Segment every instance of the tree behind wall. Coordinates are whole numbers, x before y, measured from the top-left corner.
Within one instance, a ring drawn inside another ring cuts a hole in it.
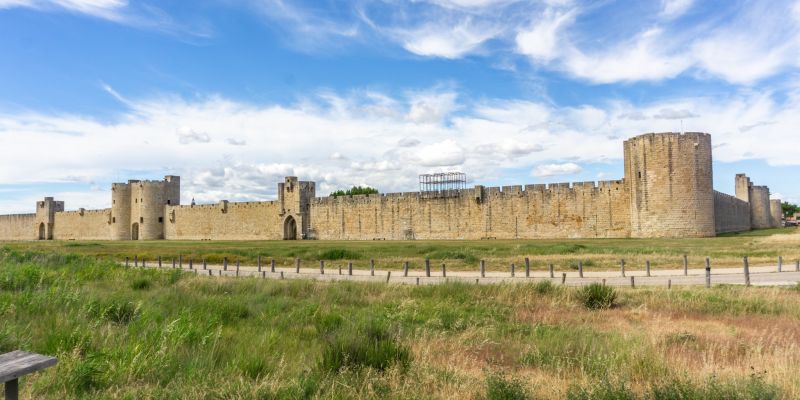
[[[353,186],[352,188],[345,191],[340,189],[331,193],[330,196],[333,197],[352,195],[371,194],[376,194],[380,192],[376,189],[371,187],[365,186],[364,187],[360,186]]]
[[[785,217],[789,217],[794,215],[796,213],[800,212],[800,206],[790,203],[786,202],[782,202],[782,208],[783,214]]]

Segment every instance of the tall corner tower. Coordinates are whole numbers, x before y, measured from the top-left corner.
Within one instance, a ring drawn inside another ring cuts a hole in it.
[[[685,133],[668,133],[648,133],[624,141],[625,183],[630,192],[631,237],[703,237],[715,235],[713,182],[711,136],[706,133],[689,132]]]
[[[110,226],[111,232],[110,236],[112,240],[131,240],[131,219],[132,205],[131,184],[125,183],[112,183],[111,225]]]

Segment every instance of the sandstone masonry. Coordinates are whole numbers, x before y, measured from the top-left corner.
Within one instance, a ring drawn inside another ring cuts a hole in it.
[[[95,240],[271,240],[289,239],[353,240],[594,238],[657,237],[707,237],[720,233],[781,226],[780,200],[769,200],[769,188],[753,185],[743,173],[736,176],[736,196],[713,191],[711,136],[705,133],[648,133],[624,141],[624,179],[612,181],[484,187],[436,192],[414,192],[316,198],[315,183],[288,176],[278,186],[278,201],[230,202],[225,200],[209,205],[181,205],[180,200],[180,177],[167,175],[163,181],[130,181],[111,185],[112,205],[110,209],[65,211],[63,202],[47,197],[36,204],[36,214],[0,215],[0,240],[90,239]]]

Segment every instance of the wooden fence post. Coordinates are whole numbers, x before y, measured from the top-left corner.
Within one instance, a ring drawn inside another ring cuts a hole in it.
[[[338,265],[338,275],[342,275],[342,269],[341,265]]]
[[[126,268],[129,267],[129,257],[126,256],[125,259],[125,266]]]
[[[635,288],[635,281],[634,276],[631,276],[630,279],[630,284],[631,288]]]
[[[782,272],[782,267],[783,261],[782,256],[778,256],[778,272]]]
[[[420,277],[416,277],[416,285],[419,286],[420,282]]]
[[[387,271],[386,282],[387,283],[389,283],[391,275],[391,271]]]
[[[236,263],[236,276],[239,276],[240,264],[239,258],[237,256]]]
[[[671,289],[672,283],[671,284],[671,279],[668,279],[668,289]]]
[[[711,286],[711,275],[710,258],[706,257],[705,261],[706,265],[705,269],[706,279],[706,288],[710,288]]]
[[[403,272],[403,276],[406,277],[408,276],[409,266],[409,262],[407,261],[404,262]]]
[[[515,264],[513,263],[511,263],[511,268],[510,266],[511,272],[511,276],[512,278],[515,277]]]
[[[561,281],[562,285],[565,285],[567,274],[565,271],[563,274],[562,272],[562,277]]]
[[[134,258],[134,267],[137,268],[138,268],[138,255],[135,255]]]
[[[744,257],[743,258],[743,263],[744,271],[745,285],[749,287],[751,285],[750,280],[749,266],[748,257],[746,256]]]
[[[193,268],[193,260],[190,256],[189,261],[189,269],[192,270]]]
[[[649,260],[646,260],[646,274],[649,278],[651,275],[651,265]]]
[[[430,262],[429,258],[426,258],[425,261],[425,271],[426,277],[430,277]]]
[[[485,262],[484,260],[480,260],[480,274],[481,278],[485,277]]]
[[[684,275],[687,276],[688,274],[688,255],[685,254],[683,257]]]
[[[353,275],[353,265],[352,261],[349,261],[348,264],[348,275]]]
[[[528,278],[530,277],[530,263],[528,258],[526,256],[525,261],[525,277]]]
[[[324,270],[324,260],[320,260],[320,274],[323,275],[324,275],[325,271]]]
[[[228,259],[229,258],[225,257],[223,259],[223,270],[226,271],[227,271],[228,267]]]
[[[551,262],[551,264],[549,264],[549,270],[550,278],[554,278],[554,266]]]
[[[300,272],[300,265],[301,263],[300,258],[296,258],[296,273],[299,274]]]
[[[262,272],[262,268],[261,255],[258,255],[257,258],[257,270],[258,272]]]
[[[158,268],[162,268],[162,258],[159,254],[158,259]]]
[[[143,256],[142,263],[142,268],[146,268],[146,260]]]
[[[583,272],[583,266],[582,261],[579,260],[578,263],[578,267],[579,277],[582,278],[584,277]]]
[[[280,279],[284,279],[284,272],[282,271],[280,271]]]
[[[445,277],[446,277],[446,267],[445,263],[442,263],[442,276]]]
[[[182,269],[183,269],[182,257],[183,256],[179,254],[178,260],[179,268]]]
[[[274,258],[271,258],[271,272],[274,273],[275,271],[275,262]]]
[[[373,276],[375,275],[375,264],[374,259],[370,259],[370,275]]]
[[[176,267],[176,260],[174,257],[171,259],[172,263],[172,268],[175,269]]]
[[[621,276],[623,277],[627,276],[625,274],[625,261],[626,260],[622,259],[620,261],[620,266]]]
[[[795,269],[796,272],[800,272],[800,260],[796,260]]]
[[[205,258],[202,259],[203,266],[203,270],[206,270],[207,268],[207,259]]]

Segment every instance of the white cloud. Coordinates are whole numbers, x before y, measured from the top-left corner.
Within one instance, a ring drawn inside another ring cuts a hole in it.
[[[243,146],[247,144],[246,140],[233,138],[228,138],[226,139],[226,143],[227,143],[234,146]]]
[[[582,171],[582,168],[578,165],[574,163],[565,163],[561,164],[545,164],[536,166],[531,173],[532,176],[537,177],[547,177],[561,175],[569,175],[578,173]]]
[[[565,27],[573,22],[576,13],[575,10],[563,11],[548,9],[540,20],[536,21],[527,29],[518,32],[515,39],[518,53],[528,56],[537,62],[542,62],[546,63],[552,60],[558,56],[562,46],[563,40],[560,35]]]
[[[475,24],[469,19],[465,19],[455,24],[431,24],[414,29],[406,30],[395,30],[393,35],[397,36],[405,49],[412,53],[419,55],[454,59],[462,57],[467,54],[477,51],[484,42],[497,36],[501,33],[500,28],[486,24]]]
[[[317,181],[320,194],[356,184],[369,184],[384,192],[415,190],[419,173],[462,170],[476,183],[492,184],[511,170],[533,171],[537,177],[578,172],[575,166],[601,162],[622,163],[622,139],[642,133],[681,130],[679,120],[630,117],[664,114],[663,110],[689,110],[697,117],[684,120],[684,130],[712,132],[715,161],[764,160],[771,165],[800,165],[794,147],[775,145],[796,141],[796,127],[800,125],[800,87],[779,93],[766,93],[744,90],[722,99],[716,96],[684,98],[639,106],[617,101],[592,106],[560,107],[544,102],[491,99],[471,101],[444,87],[397,96],[354,90],[345,95],[330,92],[300,100],[294,105],[255,105],[214,96],[188,101],[172,96],[128,100],[130,109],[115,121],[105,122],[78,115],[37,113],[0,113],[0,179],[7,187],[54,182],[94,182],[101,188],[94,203],[82,199],[80,204],[105,204],[110,181],[176,174],[183,176],[183,201],[258,200],[275,198],[275,185],[286,174]],[[421,100],[451,96],[448,109],[459,109],[459,113],[445,112],[439,120],[421,124],[408,118],[408,111],[376,115],[360,112],[379,98],[393,110],[409,110]],[[0,213],[30,210],[14,208],[25,194],[5,194]],[[233,134],[247,146],[221,145]],[[27,149],[44,149],[36,154],[37,168],[30,168],[32,155]],[[516,176],[522,185],[526,176]]]
[[[185,127],[185,126],[178,129],[177,134],[179,143],[182,144],[203,143],[207,143],[211,141],[210,136],[206,133],[202,132],[198,132],[189,127]]]
[[[138,2],[131,3],[127,0],[0,0],[0,10],[6,8],[23,7],[45,12],[64,11],[98,18],[133,27],[157,31],[182,38],[195,40],[208,38],[213,35],[213,31],[209,26],[201,24],[188,24],[178,21],[161,9],[150,4],[145,4]]]
[[[657,114],[653,115],[653,118],[660,119],[672,119],[674,120],[679,119],[683,119],[696,118],[700,116],[688,110],[684,109],[678,109],[680,110],[669,108],[661,108]]]
[[[688,11],[694,4],[694,0],[662,0],[661,16],[668,18],[674,18],[682,15]]]

